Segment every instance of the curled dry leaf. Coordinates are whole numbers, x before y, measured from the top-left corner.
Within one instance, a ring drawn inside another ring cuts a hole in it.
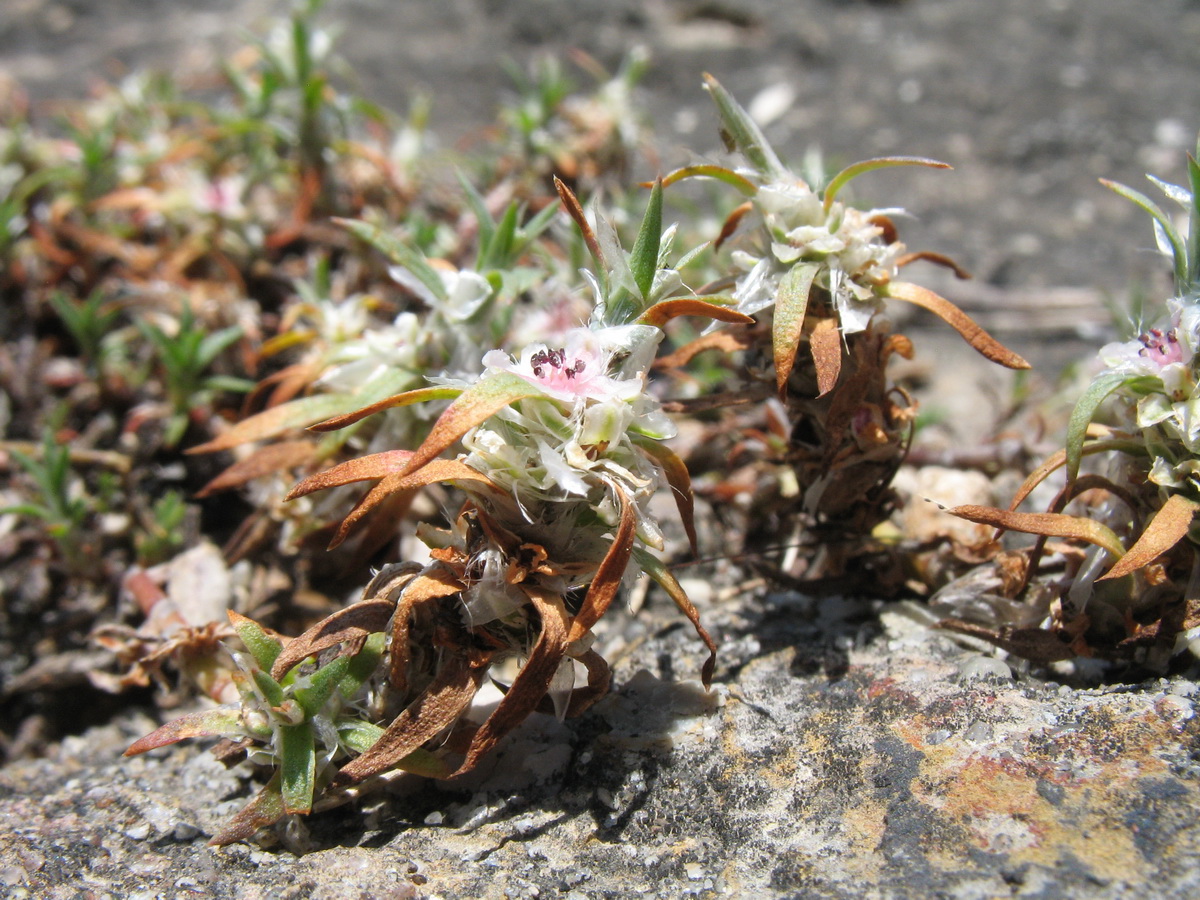
[[[934,292],[915,284],[906,282],[891,282],[887,287],[887,296],[919,306],[937,315],[953,328],[977,351],[987,359],[1012,369],[1028,369],[1031,365],[1019,355],[1005,347],[997,341],[964,312],[952,303]]]

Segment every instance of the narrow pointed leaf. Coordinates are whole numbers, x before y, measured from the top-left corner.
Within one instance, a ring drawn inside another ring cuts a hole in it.
[[[771,178],[778,178],[785,172],[784,168],[757,125],[724,87],[710,74],[704,73],[705,86],[717,107],[723,127],[733,141],[737,148],[760,173]]]
[[[718,250],[735,232],[742,219],[755,208],[751,201],[746,201],[738,206],[727,216],[717,237],[713,243],[714,250]]]
[[[1034,489],[1056,470],[1067,463],[1067,450],[1063,449],[1055,452],[1044,460],[1024,481],[1010,502],[1009,511],[1015,511]],[[1108,441],[1096,441],[1082,446],[1081,457],[1111,450],[1135,454],[1145,454],[1145,445],[1138,442],[1127,440],[1112,440]]]
[[[220,708],[204,710],[185,715],[166,723],[151,733],[139,739],[124,752],[124,756],[133,756],[186,739],[222,736],[228,737],[239,736],[245,733],[239,710]]]
[[[410,655],[410,620],[415,610],[427,603],[434,603],[439,600],[456,595],[465,589],[465,585],[446,567],[434,565],[425,568],[408,582],[397,599],[396,608],[392,621],[389,667],[389,682],[392,689],[402,694],[409,688],[407,666]]]
[[[1200,281],[1200,166],[1195,157],[1189,154],[1187,158],[1188,170],[1188,180],[1191,193],[1191,203],[1188,210],[1189,216],[1189,223],[1187,253],[1187,287],[1193,287]]]
[[[1182,285],[1187,284],[1188,272],[1186,249],[1182,239],[1167,214],[1156,204],[1145,195],[1122,184],[1106,179],[1099,179],[1101,184],[1143,209],[1158,225],[1169,242],[1172,252],[1175,277],[1178,283]]]
[[[286,813],[280,785],[280,775],[277,771],[268,784],[209,841],[210,846],[222,846],[252,837],[258,829],[271,825],[279,821]]]
[[[629,257],[629,265],[634,279],[644,303],[648,298],[658,266],[659,247],[662,235],[662,219],[663,193],[661,180],[657,180],[652,188],[649,201],[636,240]]]
[[[620,521],[614,539],[599,566],[579,610],[573,618],[567,641],[572,642],[581,638],[599,621],[617,594],[630,558],[636,532],[637,514],[632,502],[626,494],[618,488],[616,492],[620,503]]]
[[[317,716],[349,669],[350,656],[340,656],[324,665],[311,675],[309,685],[295,689],[295,697],[310,718]]]
[[[400,450],[390,450],[350,460],[307,477],[293,487],[284,499],[288,501],[322,490],[368,480],[379,479],[402,472],[412,457],[412,451]]]
[[[218,492],[241,486],[258,478],[286,471],[305,464],[313,458],[316,448],[311,441],[287,441],[267,445],[258,449],[250,456],[230,466],[210,481],[195,494],[196,498],[204,498]]]
[[[223,434],[203,444],[189,448],[186,452],[190,454],[207,453],[230,449],[242,444],[272,437],[288,429],[306,427],[338,413],[356,402],[352,395],[345,394],[318,394],[293,400],[270,408],[240,421]]]
[[[1067,479],[1069,483],[1077,477],[1083,453],[1083,447],[1088,428],[1096,411],[1103,401],[1114,391],[1131,380],[1130,376],[1116,373],[1111,373],[1095,378],[1078,400],[1069,419],[1065,444],[1065,460],[1067,467]]]
[[[709,164],[697,164],[680,168],[670,173],[661,180],[664,188],[688,178],[695,177],[705,177],[712,178],[734,187],[746,196],[752,196],[758,192],[758,186],[748,179],[727,167]],[[649,187],[649,183],[642,185]]]
[[[284,725],[279,728],[281,788],[285,812],[291,814],[306,814],[311,811],[315,781],[316,757],[313,726],[308,721],[295,725]]]
[[[698,555],[697,538],[694,517],[694,496],[689,472],[683,460],[668,447],[661,442],[634,436],[633,441],[640,449],[660,465],[671,489],[689,542],[689,546],[693,555]]]
[[[906,282],[893,282],[888,285],[886,296],[914,304],[928,310],[941,318],[954,329],[978,352],[986,358],[1006,367],[1014,369],[1029,369],[1029,363],[994,339],[980,326],[958,307],[939,295],[918,285]]]
[[[228,610],[227,614],[236,632],[261,669],[269,671],[282,649],[282,642],[271,636],[256,622],[232,610]]]
[[[676,578],[662,562],[650,552],[640,547],[634,547],[633,554],[635,561],[662,588],[691,623],[699,637],[709,651],[709,656],[703,665],[701,670],[702,682],[706,688],[711,684],[717,656],[717,647],[711,636],[700,622],[699,614]]]
[[[584,665],[588,674],[586,687],[572,689],[565,714],[565,718],[572,718],[580,715],[606,695],[611,688],[611,670],[606,661],[592,649],[578,657],[578,661]]]
[[[579,229],[586,245],[592,256],[599,270],[603,272],[605,268],[604,255],[596,236],[577,198],[567,185],[554,175],[554,184],[563,206]]]
[[[1124,577],[1151,563],[1160,556],[1168,551],[1187,535],[1196,513],[1200,505],[1181,494],[1174,494],[1164,503],[1144,529],[1140,537],[1124,556],[1106,573],[1096,580],[1100,581]]]
[[[277,708],[283,705],[285,698],[282,686],[265,671],[258,669],[250,672],[255,684],[269,705]]]
[[[483,378],[463,391],[437,419],[425,440],[415,452],[405,471],[410,474],[421,468],[451,446],[468,431],[504,408],[523,399],[546,395],[541,388],[529,381],[511,372],[500,372]]]
[[[658,302],[645,311],[638,320],[639,323],[661,328],[668,321],[679,316],[699,316],[734,324],[753,324],[753,318],[728,307],[693,298],[678,298]]]
[[[814,279],[819,269],[816,264],[801,264],[792,267],[781,279],[773,312],[772,335],[773,355],[775,363],[777,391],[782,398],[786,395],[787,382],[794,367],[799,345],[803,332],[807,309]]]
[[[933,159],[905,156],[894,156],[871,159],[853,164],[840,171],[828,182],[823,192],[824,208],[826,212],[830,210],[838,192],[852,179],[866,172],[886,167],[907,166],[915,165],[941,169],[952,168],[947,164]]]
[[[338,430],[384,410],[406,406],[431,400],[455,398],[463,392],[461,388],[439,386],[423,388],[402,392],[364,406],[352,412],[327,418],[309,426],[309,430],[317,432],[326,432]]]
[[[842,337],[836,320],[829,318],[818,321],[814,327],[810,337],[810,348],[817,377],[818,397],[825,396],[836,386],[841,373],[842,361]]]
[[[951,514],[975,522],[1009,530],[1051,537],[1074,538],[1100,547],[1119,559],[1124,555],[1125,550],[1119,539],[1111,529],[1092,519],[1056,513],[1023,513],[973,505],[963,505],[946,510]]]
[[[430,484],[449,482],[461,484],[475,484],[496,492],[500,491],[486,476],[456,460],[435,459],[413,472],[387,476],[368,492],[343,521],[329,546],[331,550],[343,542],[355,524],[379,504],[391,496],[403,492],[413,492]]]
[[[335,217],[332,221],[345,228],[357,237],[380,251],[393,262],[407,269],[439,300],[445,300],[447,296],[447,289],[439,274],[427,261],[420,252],[408,246],[393,234],[389,233],[370,223]]]

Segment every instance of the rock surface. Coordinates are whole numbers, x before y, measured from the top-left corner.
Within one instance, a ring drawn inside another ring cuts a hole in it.
[[[243,800],[251,786],[196,747],[173,748],[146,758],[122,760],[117,753],[149,723],[125,721],[64,742],[55,759],[15,764],[0,774],[0,878],[12,897],[410,898],[523,897],[1052,897],[1193,896],[1200,883],[1200,774],[1196,683],[1179,679],[1087,689],[1014,678],[1005,663],[961,648],[893,611],[884,611],[882,630],[860,605],[782,595],[723,612],[727,651],[719,685],[707,695],[695,682],[671,682],[626,663],[620,688],[581,720],[563,725],[542,716],[511,737],[483,770],[455,783],[435,785],[406,776],[380,795],[314,816],[271,851],[242,845],[210,850],[204,840]],[[668,627],[641,643],[637,659],[692,658],[682,628]]]

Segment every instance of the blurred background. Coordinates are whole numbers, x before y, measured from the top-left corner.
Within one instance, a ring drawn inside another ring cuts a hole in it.
[[[752,108],[781,152],[793,160],[816,146],[835,164],[893,152],[934,157],[954,165],[954,173],[902,170],[878,173],[855,184],[859,199],[905,207],[916,219],[901,226],[909,247],[949,252],[980,281],[959,295],[965,305],[1003,305],[989,287],[1022,293],[1035,288],[1074,288],[1083,294],[1045,293],[1029,315],[1047,317],[1045,328],[1093,336],[1107,315],[1092,303],[1121,296],[1162,269],[1145,216],[1096,183],[1103,176],[1149,190],[1143,172],[1178,181],[1200,125],[1200,94],[1196,78],[1200,41],[1200,4],[1187,0],[1132,3],[1127,0],[859,0],[411,0],[329,0],[322,21],[339,31],[338,50],[366,94],[388,108],[404,109],[417,94],[430,98],[432,130],[448,144],[481,139],[499,98],[514,91],[504,65],[552,53],[567,62],[570,49],[582,50],[612,71],[634,45],[647,48],[651,61],[640,95],[662,149],[664,167],[720,148],[700,73],[710,71]],[[183,4],[151,0],[7,0],[0,9],[0,70],[47,108],[53,99],[84,97],[96,79],[116,79],[137,66],[157,67],[197,78],[211,77],[214,62],[289,8],[277,0],[207,0]],[[987,323],[1005,331],[1008,319]]]

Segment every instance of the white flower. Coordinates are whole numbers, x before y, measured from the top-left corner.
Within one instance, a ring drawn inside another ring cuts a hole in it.
[[[389,276],[417,297],[429,308],[439,313],[451,322],[463,322],[475,315],[491,295],[492,287],[485,277],[472,270],[460,270],[446,264],[430,261],[445,287],[445,299],[440,299],[418,278],[407,267],[396,265],[388,268]]]

